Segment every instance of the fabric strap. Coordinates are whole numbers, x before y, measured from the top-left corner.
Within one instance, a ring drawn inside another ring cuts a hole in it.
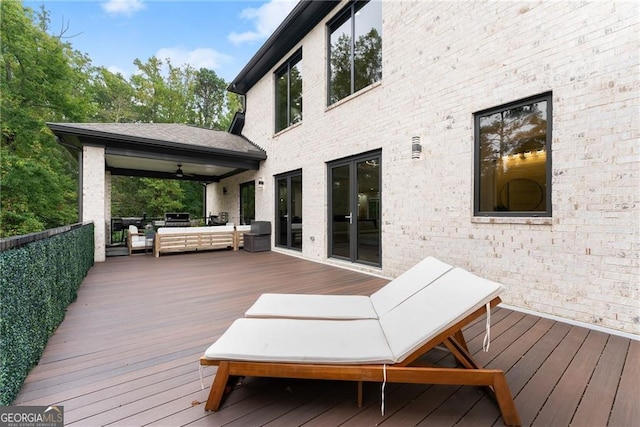
[[[490,303],[486,303],[486,332],[483,341],[483,347],[482,347],[484,352],[488,352],[489,351],[490,343],[490,320],[491,314],[490,309],[491,311]]]
[[[385,412],[385,388],[387,379],[386,370],[386,364],[383,364],[383,383],[381,389],[381,413],[384,418]]]

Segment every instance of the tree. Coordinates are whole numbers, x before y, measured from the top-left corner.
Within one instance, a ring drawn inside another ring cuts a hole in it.
[[[226,84],[223,79],[219,78],[213,70],[202,68],[195,73],[194,86],[194,97],[195,119],[193,124],[210,129],[218,129],[224,117],[226,99],[225,95],[226,91]]]
[[[90,60],[57,37],[48,34],[48,15],[43,8],[38,15],[15,0],[0,2],[2,18],[0,29],[0,99],[2,122],[0,141],[0,236],[4,237],[12,235],[33,232],[77,221],[77,196],[76,192],[77,164],[75,159],[57,143],[45,125],[45,121],[82,121],[90,107],[86,73],[90,67]]]
[[[43,6],[37,13],[16,0],[0,1],[2,21],[0,28],[0,190],[0,237],[34,232],[78,221],[77,188],[78,172],[77,159],[58,143],[47,127],[45,122],[130,122],[185,123],[220,130],[228,129],[235,112],[242,107],[237,94],[225,93],[226,83],[211,70],[203,69],[196,71],[188,65],[176,67],[169,61],[151,57],[147,62],[133,61],[139,71],[128,80],[120,74],[115,74],[102,67],[93,67],[89,58],[64,41],[68,26],[50,35],[49,14]],[[114,177],[112,184],[112,214],[116,216],[159,215],[171,210],[187,210],[198,217],[202,211],[202,186],[196,182]]]
[[[93,100],[95,107],[95,112],[91,120],[98,122],[127,123],[135,121],[136,117],[134,111],[134,91],[131,85],[120,73],[115,74],[103,67],[98,67],[95,71],[92,81]]]

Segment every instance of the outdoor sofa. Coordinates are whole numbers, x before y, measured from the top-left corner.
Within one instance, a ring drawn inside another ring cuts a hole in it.
[[[236,241],[237,237],[234,225],[227,225],[223,226],[193,227],[162,227],[157,230],[155,235],[154,250],[155,257],[159,257],[162,254],[179,252],[196,251],[231,248],[237,251]]]

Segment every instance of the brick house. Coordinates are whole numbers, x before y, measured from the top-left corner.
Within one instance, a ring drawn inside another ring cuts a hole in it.
[[[415,1],[363,2],[300,2],[230,85],[230,90],[245,96],[245,111],[237,116],[232,129],[267,151],[259,170],[235,175],[209,186],[207,204],[215,211],[228,211],[231,221],[240,222],[250,217],[273,222],[272,249],[393,278],[429,254],[506,285],[503,300],[513,307],[633,334],[639,334],[640,212],[639,79],[639,6],[634,2],[518,2],[489,1],[480,3]]]

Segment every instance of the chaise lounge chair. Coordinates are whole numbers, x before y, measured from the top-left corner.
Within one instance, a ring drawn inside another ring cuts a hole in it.
[[[274,318],[238,318],[219,339],[206,350],[200,361],[201,365],[213,365],[218,367],[204,410],[218,410],[225,395],[232,390],[234,377],[243,376],[317,379],[386,382],[487,386],[495,396],[504,421],[507,425],[520,425],[520,420],[503,372],[499,370],[482,369],[472,358],[465,345],[458,340],[462,328],[500,302],[498,295],[502,289],[499,284],[478,277],[456,267],[376,319],[337,320]],[[445,345],[461,364],[461,368],[425,367],[418,358],[440,344]],[[358,386],[358,404],[362,399],[362,388]]]
[[[395,279],[390,282],[370,296],[354,295],[319,295],[297,294],[276,294],[270,293],[262,294],[246,312],[244,317],[276,318],[323,319],[345,320],[362,319],[376,319],[388,312],[408,298],[433,282],[453,267],[432,257],[427,257]]]

